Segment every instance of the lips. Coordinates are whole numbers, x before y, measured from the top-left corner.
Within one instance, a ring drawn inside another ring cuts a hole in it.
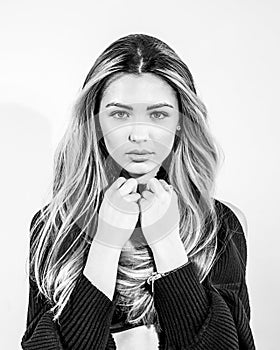
[[[135,161],[144,161],[152,157],[153,155],[152,153],[140,154],[136,154],[130,153],[128,154],[131,159]]]
[[[147,154],[151,154],[155,152],[151,152],[148,150],[143,149],[145,150],[140,150],[134,149],[136,150],[131,150],[131,151],[127,153],[129,154],[140,154],[142,155]]]

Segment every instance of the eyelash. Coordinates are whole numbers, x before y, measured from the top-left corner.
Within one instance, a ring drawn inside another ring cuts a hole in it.
[[[154,118],[160,120],[167,118],[166,117],[167,117],[169,116],[165,113],[161,112],[155,112],[150,114],[160,114],[164,116],[165,118]],[[111,112],[110,116],[115,116],[116,114],[123,113],[128,114],[127,112],[123,111],[117,111],[112,113]],[[118,119],[126,119],[124,118],[115,118]]]

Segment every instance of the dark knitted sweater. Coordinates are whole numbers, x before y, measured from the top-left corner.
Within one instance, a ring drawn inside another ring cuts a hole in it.
[[[222,223],[218,233],[218,247],[216,261],[206,279],[200,284],[193,261],[154,282],[154,305],[158,315],[160,324],[163,331],[159,333],[159,350],[187,349],[198,350],[220,350],[255,349],[254,341],[250,327],[250,310],[246,279],[247,246],[242,226],[233,211],[221,202],[215,199],[216,206]],[[35,283],[29,278],[29,299],[26,331],[22,338],[21,345],[23,349],[36,350],[64,349],[73,350],[117,349],[111,333],[122,323],[122,319],[118,320],[115,300],[111,300],[81,273],[59,320],[59,324],[52,321],[51,306],[42,295],[37,296],[38,290]]]

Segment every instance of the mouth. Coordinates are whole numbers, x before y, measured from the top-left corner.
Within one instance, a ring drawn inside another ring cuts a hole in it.
[[[145,161],[151,158],[152,158],[153,154],[154,153],[138,154],[132,153],[128,153],[128,155],[132,160],[136,162],[140,162]]]
[[[152,154],[155,152],[151,152],[147,150],[140,150],[142,151],[138,150],[133,150],[131,151],[126,153],[129,154],[139,154],[141,155]]]

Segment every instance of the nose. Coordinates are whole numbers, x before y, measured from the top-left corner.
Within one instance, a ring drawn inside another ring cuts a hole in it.
[[[135,142],[143,141],[147,141],[149,138],[149,125],[148,125],[144,123],[135,123],[131,128],[130,132],[129,133],[129,140]]]

